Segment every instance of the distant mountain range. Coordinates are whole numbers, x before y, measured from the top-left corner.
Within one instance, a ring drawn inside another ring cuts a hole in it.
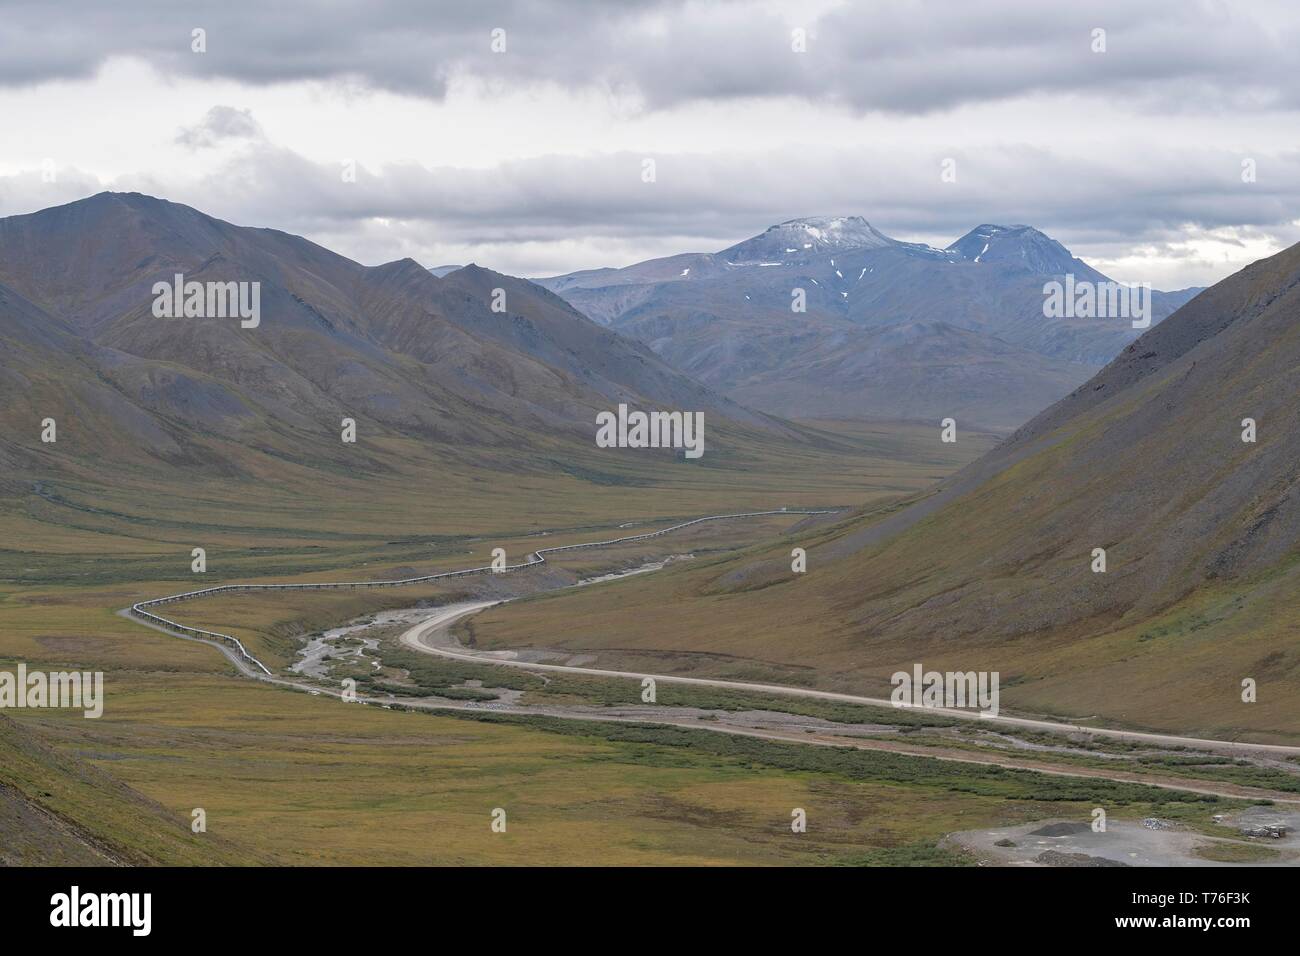
[[[1087,379],[1141,333],[1124,318],[1045,318],[1043,282],[1071,274],[1079,281],[1110,281],[1056,241],[1027,225],[981,225],[944,249],[894,240],[860,217],[791,219],[717,253],[691,253],[651,260],[619,269],[596,269],[536,280],[596,321],[642,341],[671,364],[749,406],[787,417],[824,417],[932,419],[951,416],[968,423],[1007,428],[1018,425]],[[1201,290],[1189,289],[1152,295],[1152,321],[1157,323]],[[807,311],[792,312],[793,289],[803,289]]]
[[[588,320],[559,297],[530,282],[470,266],[438,278],[410,259],[368,268],[294,235],[226,223],[185,206],[138,194],[104,193],[66,205],[0,221],[0,416],[12,424],[3,434],[35,437],[41,420],[53,417],[63,431],[58,445],[0,440],[0,464],[10,467],[74,447],[100,461],[232,467],[218,445],[231,441],[291,460],[359,464],[339,443],[340,419],[355,418],[366,437],[406,434],[462,448],[489,447],[528,449],[535,435],[560,435],[590,445],[596,412],[619,404],[697,410],[758,429],[782,431],[785,427],[740,407],[667,365],[647,347]],[[259,282],[263,319],[248,330],[232,319],[158,318],[152,312],[155,282],[171,283],[178,272],[188,281]],[[495,289],[504,290],[505,312],[490,309]]]

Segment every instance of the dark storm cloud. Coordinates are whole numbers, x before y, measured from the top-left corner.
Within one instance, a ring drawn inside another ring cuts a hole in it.
[[[594,42],[639,13],[642,3],[592,0],[480,0],[471,4],[383,0],[353,2],[221,0],[217,2],[179,3],[168,0],[66,0],[55,11],[43,0],[6,3],[0,39],[0,83],[15,84],[88,76],[113,56],[138,56],[169,75],[216,77],[261,84],[307,80],[341,80],[378,88],[440,98],[448,78],[459,70],[472,70],[488,78],[503,77],[580,79],[587,71],[572,59],[583,51],[599,57],[600,45]],[[492,29],[507,29],[507,54],[493,54],[489,46]],[[206,52],[193,52],[193,30],[203,29]]]
[[[1286,4],[1108,0],[1084,6],[1027,0],[847,3],[807,22],[808,52],[792,53],[790,30],[801,22],[754,3],[604,2],[593,0],[484,0],[473,3],[368,2],[336,3],[223,1],[185,4],[164,0],[71,0],[57,5],[19,0],[6,4],[0,38],[0,83],[20,84],[88,75],[113,56],[136,56],[172,75],[227,78],[257,84],[302,80],[339,81],[433,98],[442,97],[452,76],[466,75],[504,84],[542,82],[573,86],[595,85],[639,96],[653,108],[691,100],[794,96],[864,108],[914,113],[1038,92],[1072,92],[1119,96],[1154,109],[1278,107],[1300,103],[1300,73],[1294,69],[1298,18]],[[507,53],[490,52],[490,31],[506,29]],[[207,53],[191,53],[191,30],[207,30]],[[1093,53],[1091,30],[1106,29],[1107,53]]]

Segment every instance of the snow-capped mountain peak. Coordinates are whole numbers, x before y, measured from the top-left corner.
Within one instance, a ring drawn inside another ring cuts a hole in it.
[[[732,263],[796,259],[839,251],[881,248],[899,244],[895,240],[883,234],[861,216],[841,217],[811,217],[790,220],[770,227],[761,234],[723,250],[718,256]]]

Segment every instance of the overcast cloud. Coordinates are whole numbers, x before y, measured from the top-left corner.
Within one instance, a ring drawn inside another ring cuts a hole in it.
[[[973,3],[575,2],[182,4],[165,0],[75,1],[59,5],[8,1],[0,19],[0,109],[12,140],[0,162],[0,215],[26,212],[109,188],[147,191],[234,221],[296,231],[369,264],[408,254],[427,265],[473,261],[512,273],[541,275],[729,245],[785,218],[858,213],[896,237],[946,244],[981,222],[1026,222],[1040,227],[1118,278],[1171,287],[1209,282],[1300,239],[1300,71],[1295,70],[1300,18],[1287,3],[1107,2],[1076,6],[1013,0]],[[940,179],[944,161],[955,161],[956,182]],[[205,30],[206,52],[193,52],[195,29]],[[504,30],[505,52],[492,52],[494,29]],[[655,162],[655,182],[642,181],[647,158]]]

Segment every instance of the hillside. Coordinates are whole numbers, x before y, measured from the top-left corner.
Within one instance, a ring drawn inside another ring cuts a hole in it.
[[[226,839],[194,836],[182,815],[168,810],[88,762],[46,745],[26,726],[0,714],[0,835],[0,866],[52,866],[227,865],[266,862],[260,855],[233,847]]]
[[[473,445],[514,445],[530,430],[567,431],[575,438],[594,432],[594,412],[621,401],[698,409],[768,427],[769,423],[737,407],[671,369],[642,346],[594,325],[555,297],[524,281],[462,270],[452,279],[439,279],[409,260],[368,269],[294,235],[230,225],[183,206],[135,194],[102,194],[65,206],[0,220],[0,281],[12,294],[0,300],[0,335],[26,343],[36,339],[66,355],[79,354],[80,373],[65,365],[62,377],[73,392],[106,387],[115,391],[109,425],[119,440],[102,444],[115,457],[135,452],[174,462],[211,461],[204,434],[331,460],[337,455],[318,439],[337,432],[341,418],[350,416],[373,435],[375,429]],[[244,329],[237,319],[158,318],[152,313],[154,282],[171,282],[178,272],[187,280],[259,282],[262,319],[258,326]],[[488,303],[497,282],[508,290],[505,313],[490,313]],[[61,343],[33,329],[58,327]],[[44,358],[23,365],[37,369],[51,363]],[[303,445],[308,436],[318,440],[310,452]]]

